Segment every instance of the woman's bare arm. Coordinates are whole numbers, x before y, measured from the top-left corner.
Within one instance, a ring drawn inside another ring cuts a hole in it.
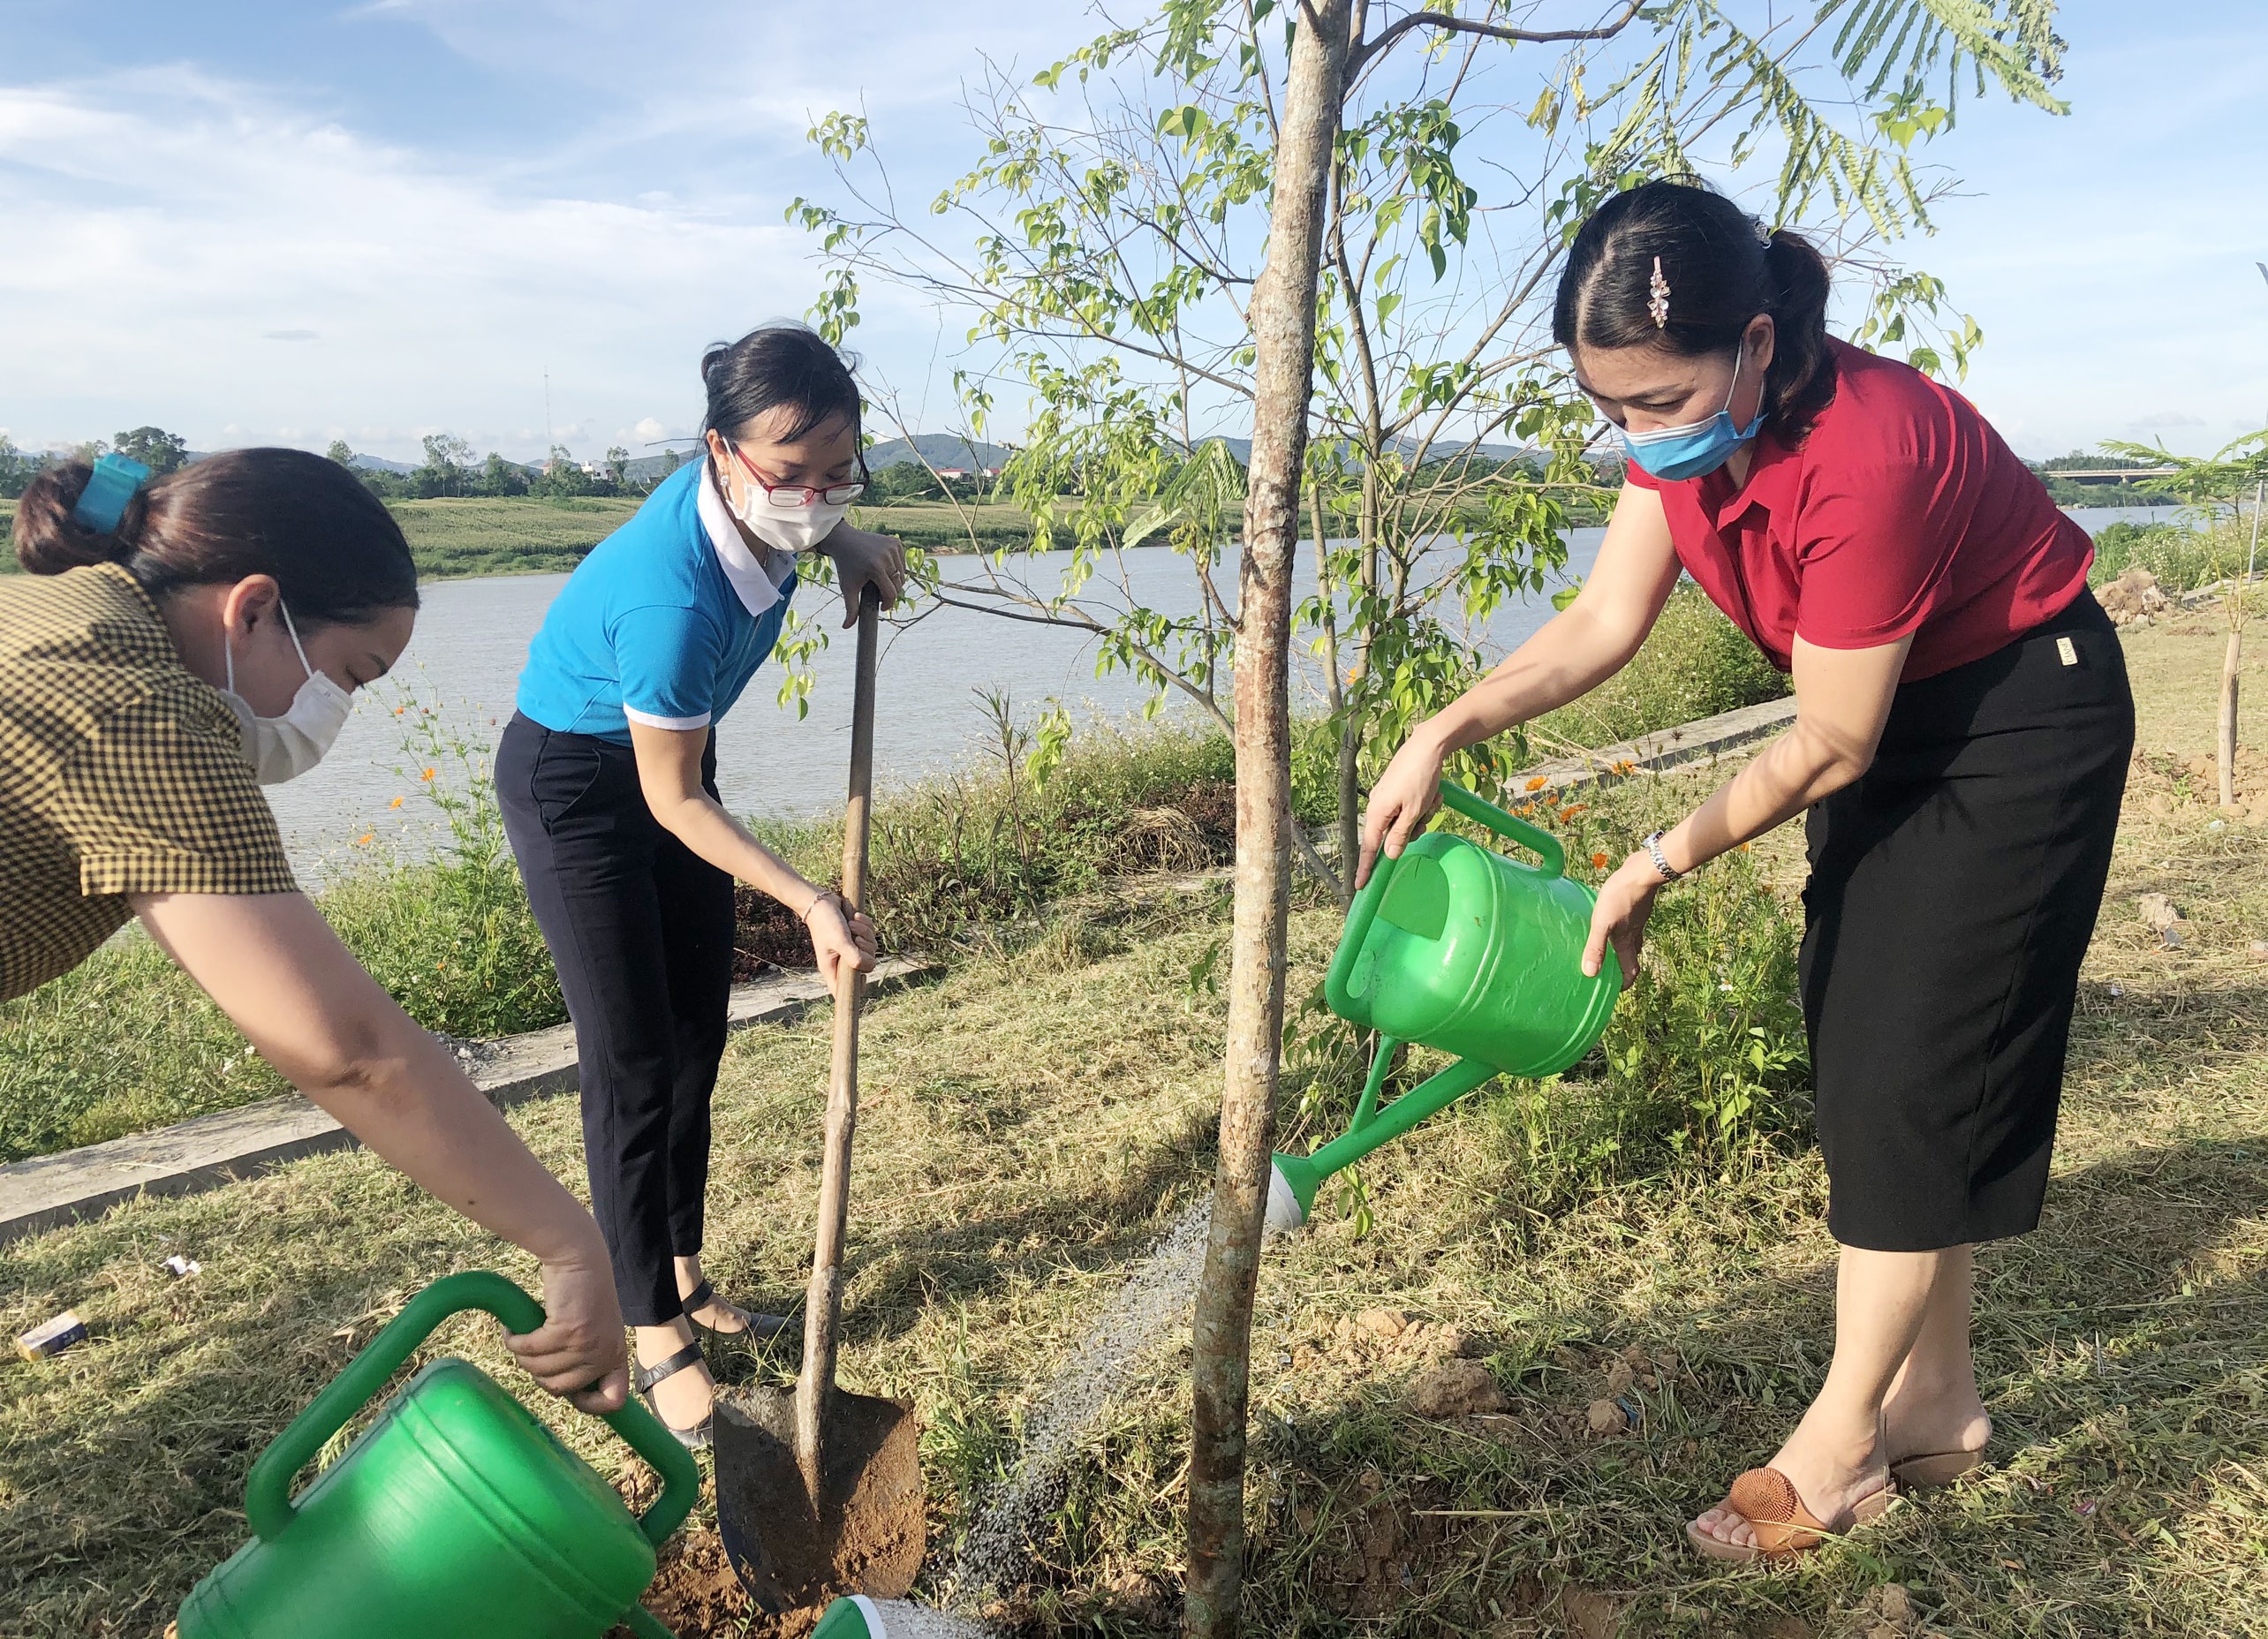
[[[1620,494],[1596,563],[1576,600],[1461,698],[1414,730],[1373,789],[1365,815],[1357,884],[1365,880],[1380,848],[1395,857],[1437,804],[1441,768],[1448,757],[1578,698],[1622,668],[1639,649],[1675,585],[1680,571],[1659,492],[1627,484]]]
[[[441,1201],[535,1257],[542,1265],[546,1325],[510,1342],[523,1366],[552,1393],[573,1395],[587,1410],[611,1410],[624,1402],[628,1382],[623,1325],[605,1245],[591,1216],[536,1159],[438,1042],[410,1018],[344,947],[312,903],[299,894],[251,895],[169,894],[136,896],[133,907],[152,936],[220,1006],[264,1059],[362,1142]]]
[[[1664,834],[1659,844],[1671,868],[1683,873],[1766,832],[1864,776],[1873,762],[1913,639],[1862,650],[1824,649],[1796,638],[1791,657],[1797,706],[1797,721],[1687,818]],[[1633,973],[1655,895],[1666,883],[1648,852],[1635,851],[1601,886],[1583,968],[1597,972],[1608,943],[1614,946],[1626,976]]]
[[[834,990],[843,961],[861,971],[872,969],[877,948],[873,926],[865,915],[849,916],[839,899],[810,883],[760,842],[707,792],[701,782],[701,766],[710,731],[666,729],[631,721],[630,727],[642,794],[656,821],[704,861],[752,885],[796,912],[811,934],[823,981]]]

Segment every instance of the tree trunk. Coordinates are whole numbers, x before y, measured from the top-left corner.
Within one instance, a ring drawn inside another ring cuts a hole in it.
[[[2227,638],[2219,694],[2217,753],[2219,801],[2224,807],[2233,807],[2236,801],[2234,770],[2236,758],[2239,682],[2242,639],[2241,629],[2233,624]]]
[[[1288,669],[1291,585],[1312,372],[1324,191],[1340,122],[1350,0],[1305,0],[1297,11],[1274,165],[1267,259],[1249,306],[1256,351],[1256,389],[1241,566],[1236,665],[1236,864],[1223,1106],[1210,1231],[1194,1321],[1185,1633],[1191,1639],[1231,1639],[1237,1630],[1244,1543],[1244,1499],[1251,1324],[1267,1183],[1282,1019],[1291,840]]]

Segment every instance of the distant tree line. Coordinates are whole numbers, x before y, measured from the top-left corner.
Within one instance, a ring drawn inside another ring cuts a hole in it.
[[[554,445],[543,464],[527,465],[512,462],[492,450],[480,459],[466,440],[443,432],[423,438],[424,462],[404,473],[357,464],[357,457],[344,440],[334,441],[327,452],[330,459],[353,471],[374,493],[389,499],[532,496],[545,499],[644,495],[653,487],[630,478],[630,452],[621,446],[609,447],[602,462],[587,466],[575,459],[563,446]],[[679,464],[675,450],[665,459],[663,477]]]
[[[630,476],[630,452],[618,445],[609,449],[602,461],[586,467],[562,446],[553,446],[546,461],[530,465],[510,461],[493,450],[480,459],[466,441],[444,432],[423,439],[424,462],[404,473],[360,465],[344,440],[334,440],[327,454],[353,472],[375,493],[386,499],[530,495],[544,499],[644,495],[659,479],[640,481]],[[94,440],[66,450],[26,451],[0,434],[0,498],[17,499],[35,476],[59,459],[94,459],[112,451],[141,462],[157,477],[178,471],[191,457],[182,436],[155,426],[144,426],[105,440]],[[665,457],[662,476],[675,471],[681,458],[672,450]]]

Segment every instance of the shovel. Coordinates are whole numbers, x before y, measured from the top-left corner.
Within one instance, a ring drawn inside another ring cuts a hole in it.
[[[846,1592],[892,1599],[911,1589],[926,1549],[926,1515],[912,1406],[906,1402],[843,1392],[835,1383],[852,1142],[856,1124],[858,1028],[865,976],[845,965],[839,975],[815,1251],[805,1307],[804,1361],[795,1390],[760,1387],[720,1399],[714,1437],[719,1531],[734,1569],[757,1605],[775,1613]],[[854,910],[865,901],[878,647],[878,601],[871,588],[860,605],[842,894]]]

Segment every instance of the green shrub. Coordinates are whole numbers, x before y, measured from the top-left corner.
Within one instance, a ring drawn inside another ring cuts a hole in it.
[[[916,784],[876,803],[870,846],[870,901],[887,942],[897,948],[941,949],[967,934],[1035,917],[1049,901],[1092,889],[1108,877],[1146,871],[1195,871],[1224,862],[1234,850],[1234,750],[1219,731],[1161,724],[1131,731],[1097,726],[1063,745],[1060,762],[1037,779],[1035,736],[1011,722],[999,701],[998,736],[990,755]],[[813,880],[833,881],[840,871],[841,816],[832,814],[811,821],[764,827],[765,840]]]
[[[406,750],[418,759],[417,771],[403,770],[442,815],[447,840],[428,859],[412,862],[379,858],[327,888],[321,898],[324,913],[346,945],[414,1019],[429,1029],[460,1037],[501,1036],[561,1023],[567,1016],[555,968],[537,927],[506,838],[488,758],[449,726],[442,714],[404,695],[400,713]]]
[[[1796,985],[1800,926],[1763,880],[1750,854],[1735,851],[1662,895],[1650,924],[1640,979],[1627,988],[1598,1050],[1560,1079],[1509,1083],[1486,1107],[1498,1151],[1512,1161],[1528,1200],[1543,1210],[1561,1210],[1610,1182],[1695,1164],[1713,1174],[1738,1168],[1763,1145],[1802,1136],[1808,1122],[1808,1055]]]
[[[2100,587],[2136,566],[2148,570],[2168,593],[2193,590],[2242,571],[2246,541],[2233,520],[2224,519],[2202,530],[2170,524],[2146,525],[2123,521],[2109,525],[2096,536],[2096,559],[2089,576],[2089,585]]]
[[[1538,721],[1546,746],[1551,738],[1584,747],[1601,747],[1713,714],[1784,697],[1789,691],[1788,680],[1694,586],[1675,590],[1640,652],[1623,669],[1583,698]]]

